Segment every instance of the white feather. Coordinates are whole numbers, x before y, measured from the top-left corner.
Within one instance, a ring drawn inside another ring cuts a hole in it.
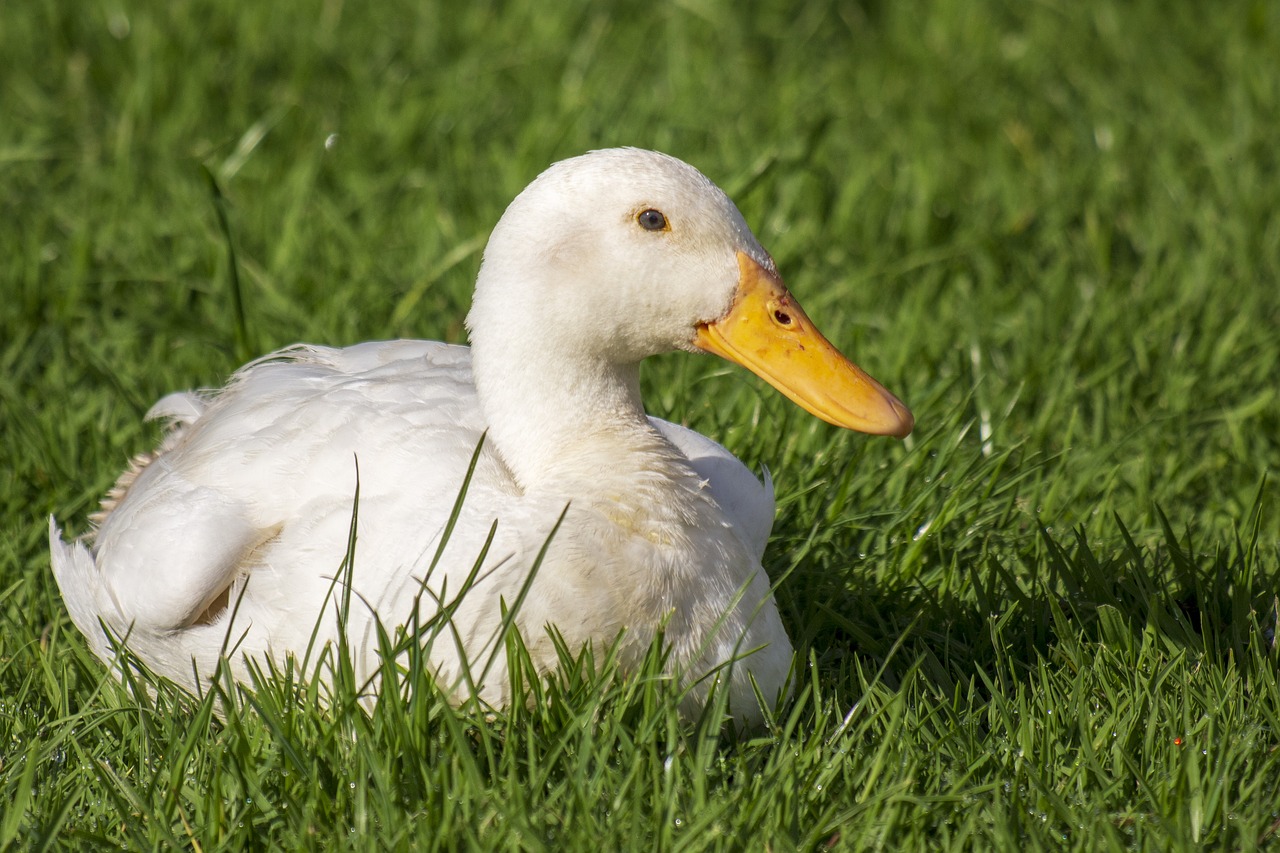
[[[754,650],[728,679],[732,709],[744,721],[760,720],[751,681],[771,700],[784,689],[792,653],[760,561],[774,513],[773,492],[720,445],[683,427],[643,416],[638,389],[638,362],[656,351],[690,348],[694,325],[725,314],[736,287],[738,251],[771,265],[730,200],[691,167],[662,155],[628,149],[595,153],[553,166],[514,201],[490,238],[468,323],[474,349],[418,340],[369,343],[342,349],[297,345],[243,367],[218,395],[173,394],[149,412],[176,425],[154,459],[126,478],[92,545],[64,544],[55,522],[49,524],[53,569],[73,620],[99,656],[111,660],[103,624],[154,670],[194,690],[210,675],[229,637],[234,671],[244,678],[246,658],[302,656],[313,640],[333,641],[339,631],[334,594],[359,499],[348,633],[359,675],[370,678],[378,665],[376,619],[388,628],[430,618],[462,588],[494,524],[497,530],[478,577],[452,617],[454,636],[437,639],[429,653],[439,680],[461,698],[463,662],[477,664],[493,652],[503,605],[514,603],[557,519],[569,508],[516,619],[539,667],[557,663],[545,627],[554,626],[571,646],[608,643],[625,629],[623,661],[638,660],[661,624],[672,647],[671,667],[690,683],[746,650]],[[441,552],[443,531],[476,447],[488,433],[455,529]],[[662,209],[673,223],[663,241],[635,226],[635,212],[648,206]],[[476,690],[494,706],[506,702],[507,675],[500,659]],[[690,693],[691,713],[705,700],[705,682]]]

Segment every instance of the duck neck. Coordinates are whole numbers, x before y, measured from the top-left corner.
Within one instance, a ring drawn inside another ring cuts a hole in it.
[[[619,364],[584,356],[566,357],[526,351],[507,345],[497,352],[476,344],[472,353],[474,379],[487,427],[487,442],[498,452],[524,490],[574,491],[581,497],[584,488],[612,488],[616,481],[643,472],[653,473],[667,465],[678,465],[678,453],[655,429],[645,415],[639,391],[639,363]]]

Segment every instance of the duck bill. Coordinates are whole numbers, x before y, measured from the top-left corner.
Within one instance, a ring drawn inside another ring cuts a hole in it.
[[[776,274],[743,252],[738,253],[740,276],[737,294],[727,315],[713,322],[698,324],[694,345],[750,369],[808,412],[836,426],[871,434],[904,437],[912,431],[915,419],[905,405],[869,375],[842,355],[816,328]]]

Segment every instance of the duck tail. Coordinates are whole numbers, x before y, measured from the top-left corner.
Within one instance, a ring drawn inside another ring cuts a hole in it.
[[[198,393],[189,391],[171,393],[157,401],[144,416],[147,421],[163,419],[168,420],[171,426],[186,427],[195,422],[208,408],[210,400]]]
[[[103,660],[111,661],[111,653],[106,635],[100,620],[106,619],[113,609],[109,605],[110,593],[104,587],[102,577],[88,548],[80,541],[64,542],[55,518],[51,516],[49,522],[49,540],[53,574],[73,622],[85,637],[94,653]]]

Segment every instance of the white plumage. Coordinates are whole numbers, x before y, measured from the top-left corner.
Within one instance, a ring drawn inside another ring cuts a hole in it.
[[[739,655],[727,682],[733,715],[749,723],[761,719],[750,680],[772,701],[784,687],[792,652],[760,563],[774,508],[772,490],[715,442],[684,428],[645,416],[638,393],[638,363],[648,355],[675,349],[707,349],[746,364],[821,417],[863,430],[904,435],[912,423],[903,405],[837,354],[833,375],[813,377],[803,354],[826,345],[782,287],[770,260],[727,197],[689,165],[653,152],[619,148],[553,165],[512,203],[490,237],[468,321],[473,348],[418,341],[368,343],[342,349],[298,345],[245,366],[217,395],[170,394],[150,412],[175,424],[162,446],[122,478],[91,545],[63,542],[54,520],[49,527],[54,572],[72,617],[100,658],[113,658],[103,624],[156,672],[198,690],[226,648],[235,674],[245,677],[245,657],[301,658],[313,640],[335,641],[342,587],[334,584],[348,547],[359,472],[357,535],[346,627],[359,678],[372,678],[378,665],[376,620],[390,629],[408,623],[415,607],[425,623],[458,594],[494,530],[481,570],[429,657],[441,684],[463,698],[462,664],[498,656],[477,690],[485,702],[503,705],[508,679],[497,634],[505,604],[516,602],[536,556],[565,514],[515,619],[537,665],[548,670],[557,660],[545,627],[554,626],[572,648],[610,643],[621,631],[623,664],[639,659],[663,623],[673,671],[689,683]],[[444,529],[481,436],[485,441],[454,530],[439,554]],[[689,693],[690,713],[703,703],[710,679]],[[800,328],[799,351],[784,338]]]

